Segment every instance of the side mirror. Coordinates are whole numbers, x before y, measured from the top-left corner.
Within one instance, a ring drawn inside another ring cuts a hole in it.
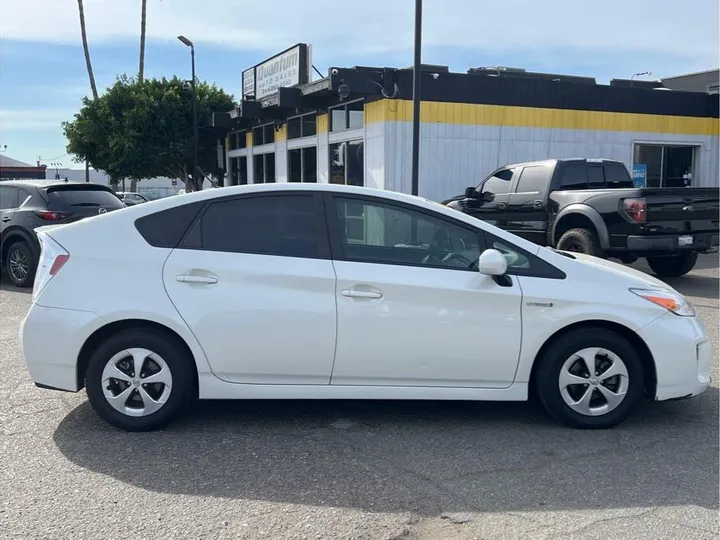
[[[465,190],[465,198],[470,199],[478,199],[479,197],[475,187],[467,187]]]
[[[479,273],[490,276],[501,276],[507,273],[507,261],[500,251],[493,249],[487,249],[480,255],[478,263]]]

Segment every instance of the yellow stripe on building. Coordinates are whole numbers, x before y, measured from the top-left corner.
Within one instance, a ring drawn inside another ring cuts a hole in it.
[[[709,118],[610,112],[556,109],[478,104],[434,102],[421,102],[421,122],[426,123],[437,123],[471,125],[484,125],[557,129],[595,130],[697,135],[718,135],[720,131],[720,121],[715,118]],[[392,100],[384,99],[365,104],[366,123],[390,121],[412,122],[412,102],[404,100]]]
[[[316,116],[316,127],[317,133],[324,133],[328,131],[328,114],[321,114]]]

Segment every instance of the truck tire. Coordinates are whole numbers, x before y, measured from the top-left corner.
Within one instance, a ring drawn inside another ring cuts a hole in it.
[[[647,257],[648,264],[655,274],[660,277],[679,277],[685,275],[693,269],[697,261],[698,256],[697,252],[688,252],[679,256],[663,257]]]
[[[562,235],[557,244],[557,249],[565,251],[581,253],[597,257],[605,258],[605,254],[600,244],[599,238],[594,230],[582,228],[575,228],[569,230]]]

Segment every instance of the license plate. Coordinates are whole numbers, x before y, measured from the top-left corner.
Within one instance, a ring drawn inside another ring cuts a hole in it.
[[[679,236],[678,239],[678,243],[679,247],[688,246],[694,245],[693,244],[693,236],[689,235],[685,235],[683,236]]]

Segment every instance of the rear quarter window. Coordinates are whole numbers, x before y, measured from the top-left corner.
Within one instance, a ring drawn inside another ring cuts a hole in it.
[[[135,222],[135,227],[148,244],[154,247],[169,248],[175,248],[180,242],[189,227],[202,208],[204,203],[200,201],[164,210],[139,218]]]

